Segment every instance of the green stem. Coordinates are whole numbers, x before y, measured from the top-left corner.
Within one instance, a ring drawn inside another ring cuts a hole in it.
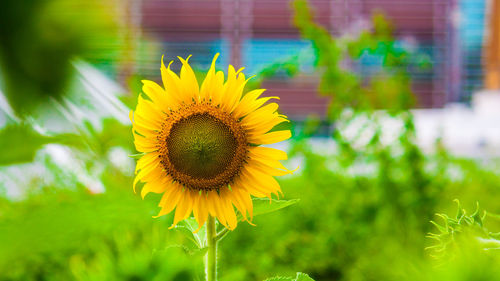
[[[223,230],[218,233],[217,232],[216,240],[219,241],[223,239],[229,232],[229,229],[225,228]]]
[[[207,241],[208,251],[205,258],[205,268],[207,281],[217,281],[217,240],[216,229],[215,218],[209,215],[207,223],[207,231],[206,229],[207,237]]]

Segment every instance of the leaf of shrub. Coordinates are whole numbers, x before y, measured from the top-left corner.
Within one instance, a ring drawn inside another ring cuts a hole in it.
[[[33,161],[36,151],[41,148],[45,144],[49,143],[55,140],[51,137],[44,136],[33,130],[30,126],[22,124],[24,125],[9,125],[1,130],[0,131],[0,165],[7,165]]]
[[[263,198],[253,198],[253,215],[254,217],[260,215],[273,212],[289,206],[295,204],[301,200],[299,199],[283,200],[279,200]],[[237,215],[239,221],[243,221],[243,217],[239,212]]]
[[[310,278],[307,274],[300,272],[298,272],[294,280],[293,277],[275,276],[276,277],[269,278],[263,281],[314,281],[314,279]]]
[[[293,281],[314,281],[314,279],[313,279],[306,274],[301,272],[297,272],[297,276],[296,277]]]
[[[193,232],[197,230],[198,230],[198,224],[194,217],[190,217],[178,223],[178,224],[174,229],[181,231],[191,239],[196,246],[200,249],[201,249],[205,248],[207,244],[206,241],[206,224],[202,226],[200,230],[196,233]]]
[[[294,281],[291,277],[277,276],[275,277],[270,278],[263,280],[266,281]]]

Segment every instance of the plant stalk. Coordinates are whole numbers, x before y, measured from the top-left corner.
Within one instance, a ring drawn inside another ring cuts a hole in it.
[[[206,235],[207,233],[207,241],[208,251],[205,258],[205,262],[206,280],[209,281],[216,281],[217,279],[217,238],[216,229],[215,218],[209,215],[208,217]]]

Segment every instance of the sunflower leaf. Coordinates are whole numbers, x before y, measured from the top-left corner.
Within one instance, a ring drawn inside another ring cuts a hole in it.
[[[276,276],[274,277],[268,278],[263,281],[293,281],[292,277]]]
[[[301,272],[297,272],[297,276],[296,277],[293,281],[314,281],[314,279],[313,279],[306,274]]]
[[[196,257],[201,257],[203,258],[206,254],[207,253],[209,248],[208,247],[204,247],[202,248],[201,248],[193,252],[192,255]]]
[[[198,228],[198,224],[195,218],[190,217],[180,222],[179,223],[175,228],[175,229],[180,230],[183,234],[187,235],[189,239],[193,241],[193,243],[200,249],[202,249],[207,246],[206,241],[206,227],[205,225],[201,227],[198,232],[194,233]]]
[[[314,279],[313,279],[306,274],[301,272],[297,272],[297,274],[295,278],[291,277],[277,276],[263,280],[266,281],[314,281]]]
[[[260,215],[269,213],[277,211],[281,209],[297,203],[301,200],[299,199],[283,200],[279,200],[263,198],[253,198],[253,215],[254,217]],[[239,221],[243,221],[244,219],[240,212],[237,215]]]

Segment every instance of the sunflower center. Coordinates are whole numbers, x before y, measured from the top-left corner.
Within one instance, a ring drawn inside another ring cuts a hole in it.
[[[166,173],[170,175],[172,179],[193,190],[216,190],[230,184],[235,176],[239,173],[247,157],[247,140],[246,133],[238,120],[220,108],[204,102],[186,105],[175,111],[170,111],[162,126],[162,130],[157,138],[161,161],[160,161]]]
[[[190,176],[196,179],[202,179],[213,178],[225,171],[232,161],[236,152],[238,143],[232,132],[230,127],[207,113],[201,114],[194,114],[178,122],[171,127],[170,135],[166,140],[168,151],[168,156],[175,169],[182,173]]]

